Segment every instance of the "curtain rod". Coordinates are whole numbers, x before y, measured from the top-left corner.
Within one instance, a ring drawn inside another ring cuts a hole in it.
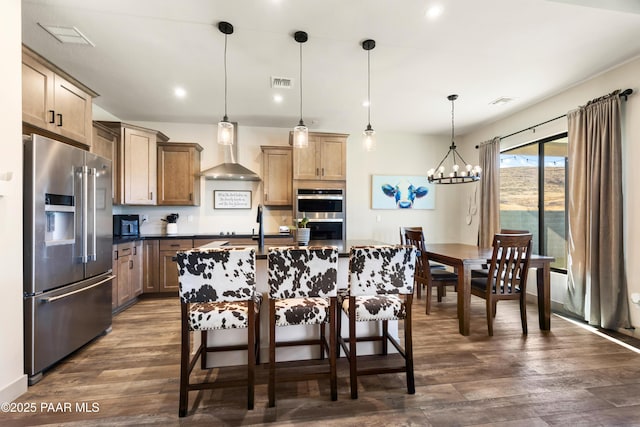
[[[502,140],[516,135],[536,128],[540,126],[554,121],[563,118],[567,116],[567,114],[562,115],[537,124],[521,130],[512,133],[499,138]],[[628,88],[618,94],[619,97],[623,98],[626,102],[628,98],[633,92],[632,89]],[[483,143],[475,146],[476,149],[487,143]]]

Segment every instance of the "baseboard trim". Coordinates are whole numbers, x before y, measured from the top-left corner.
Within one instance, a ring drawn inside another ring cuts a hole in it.
[[[0,402],[11,402],[26,392],[28,388],[28,378],[26,374],[21,376],[11,383],[0,389]]]

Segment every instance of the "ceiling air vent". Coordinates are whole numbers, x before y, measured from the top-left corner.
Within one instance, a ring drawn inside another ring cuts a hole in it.
[[[278,89],[291,89],[293,82],[291,78],[271,76],[271,88]]]
[[[39,23],[37,24],[57,40],[62,43],[80,44],[89,45],[95,47],[95,45],[83,34],[75,27],[68,27],[51,25],[47,25]]]

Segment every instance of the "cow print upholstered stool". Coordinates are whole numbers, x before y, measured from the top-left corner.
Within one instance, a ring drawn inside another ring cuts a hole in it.
[[[177,253],[177,259],[179,278],[179,294],[181,302],[181,360],[179,416],[183,418],[187,413],[189,391],[213,388],[226,385],[223,381],[196,383],[190,383],[190,374],[200,357],[202,369],[206,369],[206,356],[208,352],[248,350],[247,377],[248,409],[253,409],[254,403],[255,363],[259,358],[259,313],[261,302],[261,295],[256,292],[256,250],[233,247],[183,251]],[[207,342],[207,330],[247,328],[247,345],[209,346]],[[190,339],[192,331],[201,331],[201,343],[192,360],[190,356]],[[227,385],[237,385],[237,381],[229,381]]]
[[[406,372],[407,389],[409,394],[415,394],[412,343],[411,312],[416,256],[417,250],[412,246],[396,245],[398,246],[381,245],[383,246],[364,246],[351,248],[349,264],[349,286],[346,293],[339,295],[339,305],[349,318],[349,339],[343,339],[341,331],[341,316],[338,316],[338,342],[349,359],[351,398],[355,400],[358,396],[357,383],[357,376],[398,372]],[[357,343],[362,341],[378,341],[382,343],[382,354],[387,355],[389,341],[404,359],[405,363],[402,367],[389,366],[357,370]],[[356,337],[356,321],[382,321],[382,334],[377,336]],[[404,349],[388,331],[388,320],[404,320]]]
[[[268,256],[269,312],[270,335],[269,340],[269,380],[268,385],[269,407],[273,407],[275,403],[276,373],[276,348],[286,346],[319,345],[320,359],[324,359],[325,351],[329,356],[329,372],[311,372],[286,376],[279,374],[277,382],[317,378],[329,376],[330,384],[331,400],[337,400],[336,345],[336,291],[338,253],[337,248],[329,246],[315,246],[304,248],[296,248],[282,247],[269,249]],[[276,338],[276,327],[285,327],[292,325],[319,325],[319,338],[278,342]],[[327,342],[325,331],[325,323],[329,323],[329,341]]]

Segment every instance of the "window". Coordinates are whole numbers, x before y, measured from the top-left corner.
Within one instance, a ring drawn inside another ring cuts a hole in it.
[[[556,261],[551,265],[554,270],[566,272],[567,244],[566,214],[567,210],[566,190],[567,174],[567,134],[563,133],[552,137],[502,152],[500,164],[500,216],[501,228],[529,230],[533,235],[532,247],[534,253],[556,257]]]

